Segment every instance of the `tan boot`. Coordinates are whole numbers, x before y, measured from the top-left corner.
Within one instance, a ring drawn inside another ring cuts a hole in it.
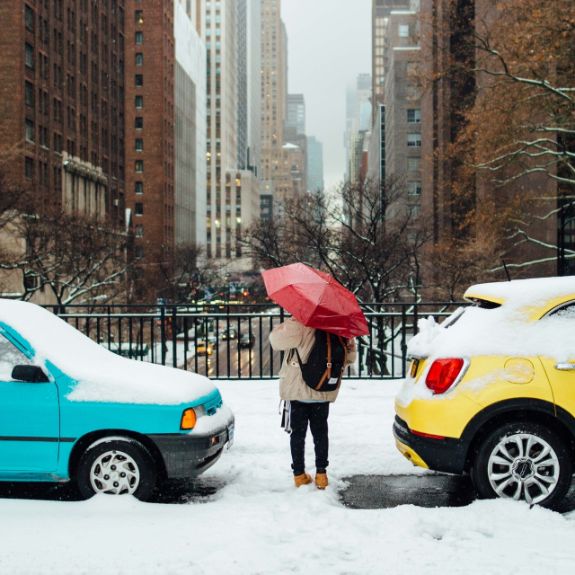
[[[317,488],[322,490],[327,488],[328,484],[329,484],[327,474],[326,472],[317,472],[315,478],[315,483]]]
[[[310,475],[306,473],[302,473],[304,474],[296,475],[294,477],[294,483],[296,487],[299,487],[303,485],[306,485],[312,482],[312,479]]]

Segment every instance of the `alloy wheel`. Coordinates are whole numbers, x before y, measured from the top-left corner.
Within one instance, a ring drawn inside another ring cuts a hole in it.
[[[488,460],[487,471],[488,480],[492,488],[499,497],[525,501],[531,504],[537,504],[549,497],[558,484],[560,473],[560,464],[556,452],[548,442],[540,437],[529,433],[516,433],[502,437],[492,450]]]

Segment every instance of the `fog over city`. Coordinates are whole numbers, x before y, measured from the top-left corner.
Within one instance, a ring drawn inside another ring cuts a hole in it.
[[[324,145],[324,177],[327,190],[342,182],[345,170],[344,136],[346,113],[346,91],[348,86],[355,84],[358,73],[371,73],[371,3],[367,0],[285,0],[282,4],[282,17],[286,25],[288,37],[289,93],[304,93],[306,105],[306,124],[307,134],[316,136]]]

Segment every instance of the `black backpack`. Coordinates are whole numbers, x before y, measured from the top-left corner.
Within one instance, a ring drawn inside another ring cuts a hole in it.
[[[296,347],[295,351],[302,374],[304,382],[311,388],[317,391],[326,392],[334,391],[339,387],[345,366],[346,354],[346,348],[345,341],[340,337],[321,330],[316,330],[315,335],[315,340],[305,365],[302,360]]]

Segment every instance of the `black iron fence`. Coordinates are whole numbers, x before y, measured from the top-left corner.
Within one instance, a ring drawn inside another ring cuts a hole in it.
[[[281,308],[264,304],[236,305],[231,304],[200,306],[170,305],[151,306],[131,305],[95,305],[90,307],[75,305],[52,307],[52,311],[107,349],[124,357],[166,365],[193,371],[215,379],[276,379],[283,356],[271,348],[268,341],[269,332],[288,317]],[[416,333],[418,318],[432,316],[438,321],[449,315],[462,304],[437,302],[412,304],[376,303],[362,305],[370,330],[370,334],[357,339],[358,359],[348,370],[347,377],[362,379],[390,379],[406,376],[407,342]]]

